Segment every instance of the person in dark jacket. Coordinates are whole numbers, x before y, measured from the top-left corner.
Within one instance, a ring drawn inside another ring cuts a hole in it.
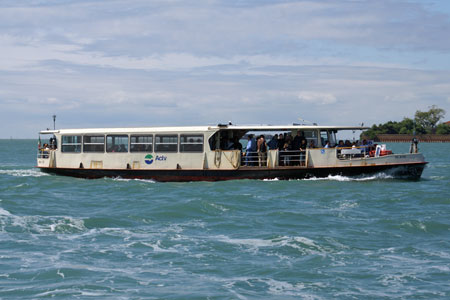
[[[278,148],[278,134],[275,134],[272,138],[267,144],[270,150],[274,150]]]
[[[280,166],[284,166],[284,159],[285,153],[283,149],[285,144],[285,139],[283,133],[280,133],[278,137],[278,141],[279,159],[279,164]]]

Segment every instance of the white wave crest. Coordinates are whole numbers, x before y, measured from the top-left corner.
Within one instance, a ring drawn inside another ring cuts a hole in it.
[[[3,174],[18,177],[33,177],[50,176],[49,174],[39,171],[41,170],[35,169],[13,169],[11,170],[0,170],[0,174]]]
[[[275,177],[277,178],[269,179],[263,179],[263,181],[270,181],[268,182],[273,181],[279,181],[279,178]]]
[[[210,207],[211,206],[216,209],[222,212],[226,212],[230,210],[226,208],[221,205],[213,203],[210,203]]]
[[[326,250],[320,246],[314,241],[308,238],[304,237],[295,237],[283,236],[272,239],[259,239],[255,238],[245,239],[235,239],[222,235],[215,237],[220,241],[226,243],[237,245],[243,247],[256,251],[260,249],[272,247],[272,248],[287,247],[293,248],[304,254],[316,254],[320,255],[324,254]]]
[[[87,231],[83,220],[74,218],[67,216],[41,216],[37,215],[33,216],[20,216],[12,214],[6,210],[0,208],[0,225],[12,226],[25,232],[30,232],[40,234],[62,234]]]
[[[149,179],[132,179],[135,181],[147,183],[156,183],[156,181]]]
[[[308,181],[337,181],[341,182],[362,181],[370,181],[384,179],[393,179],[394,177],[390,175],[383,173],[377,173],[379,174],[370,175],[361,177],[361,176],[356,177],[352,177],[339,175],[330,175],[327,177],[320,178],[314,177],[306,179],[303,180]]]
[[[286,296],[294,296],[299,298],[297,299],[319,300],[324,298],[311,294],[310,291],[319,288],[325,288],[327,285],[320,283],[314,283],[292,282],[278,280],[270,278],[239,277],[235,277],[230,280],[232,281],[226,282],[223,286],[231,292],[239,299],[248,299],[240,294],[234,289],[244,284],[253,287],[258,286],[262,288],[267,289],[267,293],[277,296],[277,299],[282,299]]]
[[[0,216],[12,216],[12,214],[8,211],[2,208],[0,208]]]
[[[134,181],[148,183],[156,183],[156,181],[149,179],[130,179],[119,177],[115,177],[111,179],[114,181],[125,182],[127,182]]]
[[[180,252],[176,249],[171,247],[167,248],[163,248],[161,245],[161,241],[157,239],[156,243],[145,242],[141,242],[141,244],[146,246],[152,248],[154,252],[165,253],[177,253]]]

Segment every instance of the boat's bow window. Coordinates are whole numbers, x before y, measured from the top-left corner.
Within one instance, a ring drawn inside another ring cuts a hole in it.
[[[176,135],[156,135],[155,138],[155,151],[158,152],[177,152],[178,150],[178,136]]]
[[[180,152],[203,152],[203,135],[190,135],[186,134],[186,135],[182,134],[181,136],[180,134]]]
[[[153,135],[131,135],[130,146],[130,152],[153,152]]]
[[[330,143],[333,147],[337,145],[337,141],[336,136],[337,131],[332,131],[329,133],[329,137]]]
[[[108,135],[107,137],[106,146],[107,152],[128,152],[128,135]]]
[[[331,147],[337,146],[336,145],[336,131],[328,131],[322,130],[320,133],[322,145],[322,147],[325,146],[326,142],[327,141],[328,141]]]
[[[84,136],[83,143],[83,152],[104,152],[104,147],[105,137],[103,136]]]
[[[75,136],[69,135],[71,136],[62,136],[62,140],[61,149],[62,152],[69,152],[80,153],[81,151],[82,136]]]
[[[311,145],[311,141],[315,147],[316,146],[318,145],[317,135],[317,131],[315,130],[305,130],[304,133],[304,135],[307,140],[307,144],[310,145]]]

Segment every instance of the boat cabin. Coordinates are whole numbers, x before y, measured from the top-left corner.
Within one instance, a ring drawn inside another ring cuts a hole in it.
[[[338,145],[337,132],[343,130],[352,131],[365,129],[361,127],[335,127],[292,125],[282,126],[261,125],[255,126],[220,125],[214,126],[181,127],[118,128],[108,129],[73,129],[40,131],[40,135],[50,137],[46,140],[40,138],[40,147],[38,155],[38,166],[78,168],[139,169],[145,168],[186,169],[257,167],[273,167],[307,166],[307,158],[314,152],[336,152],[334,148]],[[344,158],[353,158],[363,155],[361,150],[349,149],[344,148],[353,148],[351,144],[342,147],[336,157]],[[304,140],[301,150],[298,143],[297,136]],[[272,140],[276,134],[284,137],[277,139],[275,144]],[[266,138],[260,142],[256,138],[262,135]],[[266,152],[262,159],[258,156],[259,152]],[[249,142],[256,144],[247,149]]]

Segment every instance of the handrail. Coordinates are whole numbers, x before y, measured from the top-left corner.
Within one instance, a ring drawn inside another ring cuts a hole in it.
[[[49,158],[51,153],[55,151],[55,149],[48,149],[40,148],[39,150],[38,148],[37,158],[43,159],[47,159]]]
[[[277,154],[278,166],[306,166],[306,154],[307,154],[306,150],[276,150]],[[243,157],[241,160],[243,166],[269,166],[270,159],[268,156],[268,152],[264,152],[264,154],[260,155],[261,153],[257,151],[248,151],[243,153]]]

